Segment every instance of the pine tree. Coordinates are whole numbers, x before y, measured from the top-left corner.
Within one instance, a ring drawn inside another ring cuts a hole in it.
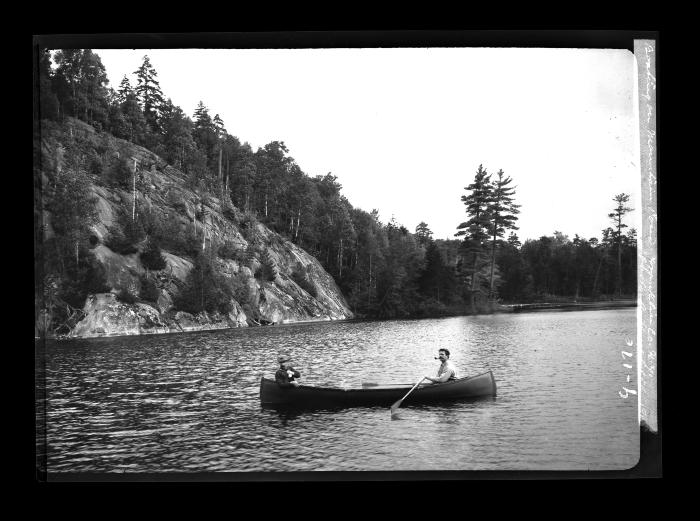
[[[617,204],[614,210],[608,216],[613,222],[615,226],[615,230],[612,234],[612,242],[617,245],[617,274],[616,283],[618,296],[621,296],[622,288],[622,246],[623,240],[622,229],[628,226],[622,222],[623,216],[634,209],[625,205],[629,201],[630,195],[622,193],[615,196],[613,199]]]
[[[117,98],[118,103],[123,104],[133,93],[133,89],[127,76],[125,75],[122,80],[118,89],[117,94]]]
[[[261,260],[261,276],[262,280],[267,281],[274,282],[278,275],[278,271],[274,260],[267,249],[263,253]]]
[[[39,58],[39,106],[40,108],[39,119],[47,119],[55,121],[59,120],[59,104],[58,99],[52,88],[52,81],[53,73],[51,69],[51,55],[49,49],[44,49]]]
[[[200,151],[204,154],[205,160],[205,168],[211,169],[215,155],[215,150],[217,143],[217,138],[216,129],[213,121],[209,114],[208,108],[200,101],[194,113],[194,118],[193,139]]]
[[[194,125],[181,108],[173,105],[169,98],[164,106],[163,117],[163,128],[164,134],[163,143],[165,159],[178,168],[185,171],[185,165],[189,164],[191,156],[196,148],[192,135]]]
[[[418,225],[415,230],[415,234],[418,240],[421,245],[426,246],[432,239],[433,232],[429,228],[426,222],[421,221]]]
[[[224,140],[225,142],[226,132],[223,121],[218,114],[216,114],[213,120],[213,123],[216,135],[218,152],[218,173],[217,178],[221,183],[222,179],[222,167],[223,145]]]
[[[498,237],[502,237],[507,229],[515,230],[519,229],[515,224],[520,205],[515,204],[513,198],[515,191],[514,187],[509,186],[512,181],[511,177],[504,177],[503,169],[497,172],[497,177],[492,184],[492,194],[488,210],[490,221],[492,243],[491,252],[491,264],[489,290],[489,299],[493,298],[494,290],[494,281],[495,261],[496,257],[495,253]]]
[[[160,133],[162,129],[160,123],[160,114],[161,108],[164,102],[164,97],[157,79],[157,73],[151,64],[148,55],[144,56],[142,65],[135,72],[137,79],[137,85],[134,89],[148,125],[153,132]]]
[[[490,182],[490,175],[480,164],[473,182],[464,189],[472,193],[460,197],[465,206],[469,219],[458,226],[458,231],[454,236],[465,236],[462,246],[463,255],[470,257],[471,262],[467,261],[462,264],[462,273],[470,278],[469,296],[471,311],[475,312],[475,299],[476,293],[481,291],[480,273],[486,259],[484,251],[485,241],[489,238],[490,222],[489,210],[492,198],[492,186]]]

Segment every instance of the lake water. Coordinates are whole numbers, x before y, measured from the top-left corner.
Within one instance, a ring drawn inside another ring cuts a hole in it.
[[[178,334],[76,340],[49,343],[37,362],[40,404],[37,421],[46,427],[46,445],[39,444],[49,474],[65,472],[132,472],[147,473],[279,471],[487,470],[624,470],[636,465],[640,453],[636,395],[620,396],[624,388],[636,390],[636,357],[624,359],[623,351],[636,351],[625,343],[636,338],[636,308],[600,311],[546,312],[399,321],[353,321],[313,323]],[[448,347],[459,377],[492,369],[499,390],[496,398],[419,406],[403,405],[399,420],[392,420],[387,407],[367,407],[301,412],[287,412],[261,408],[259,398],[260,376],[273,376],[279,350],[290,351],[304,383],[360,387],[362,382],[411,383],[425,374],[434,374],[440,362],[434,360],[439,347]]]

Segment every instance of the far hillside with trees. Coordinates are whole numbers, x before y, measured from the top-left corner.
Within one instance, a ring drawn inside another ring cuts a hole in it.
[[[39,116],[42,124],[62,128],[68,118],[78,118],[101,132],[145,147],[185,174],[188,184],[203,199],[212,195],[224,201],[224,212],[242,211],[249,226],[241,226],[251,234],[257,221],[314,255],[334,278],[354,313],[361,317],[394,318],[488,312],[510,303],[636,298],[636,230],[627,226],[629,194],[616,194],[611,199],[610,225],[597,237],[566,236],[560,232],[522,242],[516,234],[520,208],[513,179],[501,169],[492,174],[481,164],[471,178],[470,165],[463,165],[466,184],[464,192],[450,195],[465,205],[465,220],[455,224],[455,240],[434,239],[428,215],[412,232],[393,219],[382,223],[378,211],[355,208],[341,192],[342,184],[331,172],[316,176],[305,173],[280,138],[256,149],[229,132],[237,123],[225,120],[200,100],[190,116],[161,91],[156,71],[147,55],[135,71],[136,85],[122,77],[117,90],[108,87],[108,78],[99,56],[89,49],[62,49],[52,52],[46,49],[39,58]],[[127,187],[139,182],[134,166],[125,159],[107,160],[99,149],[81,149],[66,135],[64,149],[69,167],[49,175],[50,184],[43,186],[43,205],[52,212],[55,236],[44,243],[45,276],[58,281],[56,297],[79,306],[84,295],[104,287],[99,275],[87,262],[86,230],[98,218],[86,189],[85,175],[93,173],[105,184]],[[138,218],[125,216],[110,236],[115,250],[126,251],[147,239],[147,247],[141,254],[144,264],[155,270],[162,265],[161,248],[176,248],[196,257],[199,250],[197,237],[175,237],[167,232],[168,223],[149,222],[146,213]],[[196,258],[195,277],[178,303],[185,310],[223,309],[230,294],[216,286],[218,274],[209,259]],[[257,276],[264,280],[275,280],[275,264],[264,255]],[[300,285],[312,288],[304,273],[294,274]],[[222,244],[219,255],[234,255]],[[206,293],[214,295],[209,303],[202,299]],[[50,158],[46,158],[44,168],[51,171]]]

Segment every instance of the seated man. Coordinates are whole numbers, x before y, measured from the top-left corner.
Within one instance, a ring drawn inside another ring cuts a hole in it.
[[[294,369],[291,365],[291,358],[288,354],[283,354],[277,357],[280,367],[275,374],[275,380],[280,387],[292,387],[300,385],[294,380],[301,376],[300,372]]]
[[[438,370],[436,378],[426,376],[425,378],[433,383],[442,383],[448,381],[457,379],[456,376],[456,370],[449,360],[450,353],[448,349],[444,348],[439,350],[438,359],[442,362]]]

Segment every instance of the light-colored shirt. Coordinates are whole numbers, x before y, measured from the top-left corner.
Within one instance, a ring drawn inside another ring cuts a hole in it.
[[[437,379],[441,382],[445,382],[451,379],[456,379],[456,371],[454,367],[449,360],[444,361],[438,369],[437,375]]]

